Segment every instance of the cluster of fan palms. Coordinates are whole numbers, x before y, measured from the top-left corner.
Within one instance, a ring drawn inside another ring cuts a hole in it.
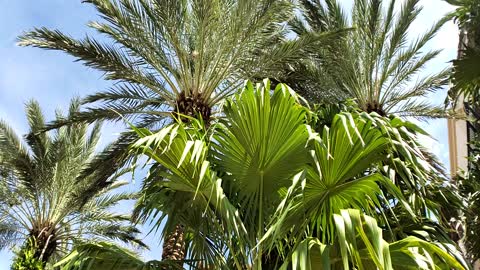
[[[397,2],[357,0],[347,16],[337,1],[239,0],[87,0],[97,9],[103,20],[88,25],[108,37],[105,42],[89,37],[75,39],[56,30],[36,29],[19,37],[20,45],[64,51],[89,66],[105,72],[105,79],[115,81],[111,89],[86,97],[80,107],[74,102],[68,116],[61,116],[46,125],[35,102],[27,106],[31,130],[27,138],[29,150],[5,123],[0,126],[0,170],[3,181],[0,195],[4,202],[0,209],[1,243],[3,247],[16,241],[24,241],[20,258],[30,254],[45,267],[53,264],[62,269],[173,269],[187,267],[197,269],[463,269],[468,267],[449,235],[449,208],[460,200],[447,181],[439,161],[418,143],[417,134],[427,134],[414,124],[399,117],[440,117],[444,115],[441,108],[428,103],[422,98],[444,85],[449,75],[447,71],[420,79],[418,74],[439,51],[421,53],[425,45],[441,27],[443,20],[413,43],[408,43],[407,32],[420,11],[417,0],[405,0],[396,13]],[[138,244],[135,226],[127,222],[130,218],[135,223],[147,223],[163,232],[164,247],[162,261],[143,262],[135,253],[99,238],[114,238]],[[150,170],[138,195],[111,193],[119,184],[116,179],[128,171],[125,165],[143,154],[149,158]],[[88,124],[103,120],[128,122],[131,128],[103,151],[95,153],[99,124],[88,134]],[[109,213],[111,206],[124,199],[137,199],[132,217]]]

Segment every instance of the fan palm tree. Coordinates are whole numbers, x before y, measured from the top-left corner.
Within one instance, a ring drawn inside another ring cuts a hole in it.
[[[335,115],[330,125],[322,127],[318,134],[312,127],[317,115],[301,104],[298,95],[282,83],[272,92],[268,83],[255,89],[250,82],[242,92],[227,100],[224,109],[225,117],[206,128],[200,120],[193,120],[189,123],[176,122],[154,133],[144,128],[134,128],[141,138],[131,148],[145,154],[157,164],[152,170],[137,208],[137,214],[143,219],[151,219],[158,228],[168,214],[163,233],[168,233],[168,227],[180,223],[186,225],[187,244],[186,248],[187,262],[200,269],[206,267],[217,269],[277,269],[292,266],[296,269],[341,269],[358,268],[409,269],[445,263],[459,269],[464,269],[442,242],[429,242],[413,236],[387,241],[382,233],[388,234],[388,227],[377,224],[377,220],[384,222],[382,204],[397,205],[414,217],[415,213],[391,179],[381,173],[382,161],[388,160],[393,152],[412,152],[400,136],[389,136],[411,124],[382,117],[375,113],[344,112]],[[132,269],[156,269],[153,264],[139,262],[134,256],[121,256],[124,252],[106,245],[85,245],[60,263],[68,269],[79,269],[79,265],[88,265],[93,269],[110,269],[116,265],[131,265]],[[401,162],[391,170],[407,170]],[[388,202],[385,193],[394,197]]]
[[[215,106],[239,87],[245,78],[268,75],[283,64],[308,53],[308,48],[321,46],[321,42],[329,41],[334,34],[306,35],[294,40],[287,40],[283,37],[285,32],[284,23],[293,16],[293,7],[289,0],[246,0],[242,1],[220,0],[88,0],[97,10],[105,21],[89,23],[89,26],[107,37],[110,42],[103,42],[91,37],[75,39],[59,31],[40,28],[27,33],[19,38],[19,45],[64,51],[87,65],[106,73],[105,78],[116,82],[112,89],[88,96],[83,101],[88,107],[68,120],[62,119],[49,127],[59,126],[69,122],[107,120],[119,121],[124,117],[134,122],[137,126],[155,129],[161,127],[173,117],[185,120],[189,117],[201,117],[207,124],[215,113]],[[126,148],[136,137],[128,133],[121,136],[113,147],[100,156],[97,168],[104,165],[114,168],[126,161]],[[183,236],[182,225],[177,224],[170,239],[165,239],[164,255],[175,254],[182,258],[182,243],[177,250],[172,250]]]
[[[398,1],[392,0],[387,4],[381,0],[359,0],[353,1],[352,11],[345,13],[339,1],[333,0],[316,1],[310,0],[301,0],[303,11],[302,16],[290,22],[291,28],[298,36],[322,33],[337,29],[352,28],[348,34],[338,39],[338,44],[327,50],[321,47],[317,53],[317,57],[308,59],[296,69],[290,71],[293,82],[298,75],[305,79],[297,86],[301,94],[315,99],[319,94],[313,86],[328,83],[326,90],[342,93],[347,97],[355,98],[360,108],[367,112],[376,112],[382,115],[396,114],[402,116],[425,117],[439,117],[444,115],[442,108],[428,102],[426,96],[445,85],[449,74],[447,70],[426,76],[419,75],[429,62],[439,54],[441,50],[426,51],[425,46],[439,30],[446,20],[441,20],[425,33],[413,41],[409,41],[408,34],[421,9],[418,5],[419,0],[407,0],[401,2],[401,8],[397,10]]]
[[[110,208],[119,202],[136,198],[135,194],[127,192],[112,192],[126,183],[117,180],[130,170],[121,170],[102,179],[105,175],[100,171],[85,178],[81,177],[82,171],[88,168],[92,160],[96,158],[95,149],[98,145],[101,125],[97,123],[92,126],[80,123],[58,129],[51,133],[36,133],[45,128],[45,120],[38,103],[30,100],[26,105],[26,113],[31,133],[23,141],[6,122],[0,120],[0,193],[0,249],[23,243],[26,250],[35,245],[34,258],[44,263],[54,262],[71,250],[72,246],[87,241],[94,241],[110,239],[145,246],[136,237],[138,230],[128,223],[130,216],[111,212]],[[79,110],[79,100],[73,100],[70,105],[69,114],[74,115]],[[57,118],[64,117],[58,110]]]

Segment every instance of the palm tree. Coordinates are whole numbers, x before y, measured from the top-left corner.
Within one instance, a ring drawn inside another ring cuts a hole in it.
[[[444,23],[445,19],[439,22],[413,42],[409,42],[407,35],[420,11],[417,0],[400,1],[368,1],[364,0],[354,1],[351,12],[345,13],[339,1],[331,0],[319,1],[301,0],[303,11],[302,16],[290,22],[291,29],[298,35],[327,32],[351,27],[349,34],[339,38],[338,45],[320,48],[316,57],[297,61],[297,66],[290,70],[290,76],[282,79],[288,82],[291,80],[302,95],[311,100],[323,99],[322,95],[317,93],[317,89],[323,87],[337,93],[343,93],[345,98],[354,98],[360,110],[368,112],[375,112],[384,116],[438,117],[444,115],[442,107],[429,104],[426,100],[427,95],[446,84],[449,73],[445,71],[424,77],[417,75],[440,51],[425,51],[425,45],[436,33]],[[446,201],[441,197],[449,197],[459,201],[458,194],[444,187],[449,178],[443,173],[443,167],[428,150],[419,145],[416,134],[427,135],[423,130],[417,128],[404,132],[399,128],[400,135],[411,149],[416,149],[413,157],[431,162],[428,170],[419,166],[411,166],[418,163],[409,161],[409,157],[397,152],[392,159],[382,162],[391,167],[398,161],[409,167],[407,172],[396,172],[394,181],[410,202],[416,205],[417,214],[425,218],[426,223],[431,223],[428,212],[433,211],[432,206],[437,205],[434,211],[445,230],[448,220],[443,213],[448,207],[449,202],[442,206],[437,200]],[[393,216],[391,220],[401,228],[406,229]],[[394,121],[402,123],[402,118]],[[389,171],[384,171],[383,175],[388,175]]]
[[[207,124],[215,113],[215,107],[226,97],[232,94],[243,82],[245,78],[267,75],[286,63],[305,54],[308,48],[321,46],[321,42],[330,40],[334,33],[305,35],[295,40],[284,40],[284,22],[293,17],[293,7],[289,0],[246,0],[242,1],[220,0],[123,0],[119,1],[105,0],[88,0],[97,10],[105,21],[89,23],[90,27],[107,36],[111,43],[102,42],[90,37],[75,39],[56,30],[36,29],[19,38],[20,45],[63,51],[88,65],[105,73],[105,78],[116,82],[112,89],[87,96],[82,103],[91,105],[68,120],[63,119],[54,123],[49,127],[56,127],[70,122],[105,120],[117,121],[125,117],[138,126],[156,129],[171,121],[171,117],[185,120],[189,117],[201,117]],[[125,149],[136,137],[127,133],[120,137],[114,145],[97,160],[98,167],[105,165],[115,168],[127,160]],[[175,237],[183,238],[182,225],[176,224],[164,242],[164,254],[176,254],[180,256],[167,256],[175,259],[182,259],[182,245]],[[176,243],[180,243],[177,250],[172,250]]]
[[[120,1],[100,0],[84,1],[92,3],[105,21],[89,23],[89,26],[108,37],[114,44],[105,43],[90,37],[83,39],[74,39],[58,31],[43,28],[34,30],[20,37],[19,44],[23,46],[30,46],[63,51],[77,58],[89,66],[105,72],[105,79],[121,82],[110,90],[92,95],[85,99],[84,103],[100,102],[104,104],[76,116],[88,121],[100,119],[120,119],[118,113],[126,117],[135,116],[143,117],[138,122],[146,126],[158,124],[162,119],[170,117],[172,111],[194,117],[200,114],[204,120],[208,121],[212,114],[212,109],[218,102],[238,88],[242,82],[241,78],[246,77],[258,70],[264,70],[270,63],[284,60],[267,61],[272,57],[258,54],[263,50],[289,58],[296,48],[291,48],[292,44],[276,46],[282,38],[283,30],[279,24],[292,16],[292,5],[286,1],[244,1],[236,2],[224,0],[210,1],[170,1],[124,0]]]
[[[170,224],[184,223],[189,240],[186,248],[187,262],[200,269],[206,266],[210,269],[286,269],[291,266],[301,269],[346,269],[353,268],[414,269],[424,264],[442,267],[444,263],[459,270],[464,268],[454,257],[454,250],[445,249],[445,243],[426,241],[414,236],[409,236],[399,239],[388,239],[389,230],[382,209],[384,203],[397,206],[412,216],[417,216],[393,181],[382,173],[383,161],[388,160],[393,152],[414,152],[400,136],[391,136],[413,124],[362,112],[342,112],[335,115],[330,125],[315,126],[320,116],[301,104],[299,97],[287,86],[280,84],[272,92],[268,81],[256,88],[250,82],[242,92],[227,100],[224,107],[225,117],[206,128],[198,119],[185,124],[180,120],[154,133],[144,128],[134,128],[141,138],[133,145],[133,150],[145,154],[157,164],[152,170],[138,205],[137,214],[143,219],[151,219],[159,228],[167,215],[165,232]],[[93,269],[110,269],[116,265],[131,265],[134,270],[151,264],[141,262],[134,256],[121,256],[124,252],[106,245],[85,245],[60,263],[68,269],[79,269],[79,264],[88,265]],[[401,172],[409,170],[401,161],[390,170]]]
[[[304,79],[296,83],[300,94],[318,100],[317,86],[327,85],[326,91],[341,93],[346,97],[354,98],[361,109],[367,112],[376,112],[382,115],[396,114],[402,116],[425,117],[439,117],[444,115],[442,107],[428,103],[426,96],[445,85],[449,74],[447,70],[423,77],[418,74],[425,68],[427,64],[439,54],[440,50],[425,51],[425,45],[438,31],[446,20],[441,20],[425,33],[412,42],[409,41],[408,33],[421,10],[418,4],[419,0],[402,1],[401,9],[397,10],[397,1],[391,0],[386,7],[383,0],[355,0],[351,12],[345,13],[339,1],[333,0],[316,1],[310,0],[301,0],[303,11],[302,16],[290,22],[291,28],[298,36],[322,33],[351,27],[349,34],[339,38],[338,44],[328,49],[320,48],[317,52],[317,57],[307,59],[298,67],[291,70],[290,74],[292,82],[299,76]],[[291,81],[285,77],[284,82]]]
[[[40,261],[44,264],[54,262],[71,250],[73,246],[84,242],[110,239],[145,246],[135,236],[139,231],[128,223],[129,215],[111,213],[110,208],[119,202],[136,198],[135,194],[127,192],[111,192],[126,184],[117,180],[130,170],[121,170],[114,174],[106,176],[101,171],[84,178],[81,172],[90,166],[90,162],[96,158],[95,150],[98,145],[101,125],[97,123],[91,127],[87,124],[78,123],[67,127],[60,128],[51,133],[37,133],[45,127],[45,120],[38,103],[30,100],[26,105],[26,113],[31,133],[23,141],[6,122],[0,121],[0,195],[2,203],[0,205],[0,247],[3,248],[22,243],[27,250],[35,245],[34,258]],[[76,98],[70,104],[69,115],[75,114],[79,108],[79,102]],[[58,110],[56,118],[63,118],[62,114]]]

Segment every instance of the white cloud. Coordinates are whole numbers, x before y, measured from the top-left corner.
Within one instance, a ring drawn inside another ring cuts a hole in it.
[[[442,143],[435,139],[435,138],[423,135],[419,135],[418,138],[420,143],[438,157],[445,163],[446,159],[448,159],[448,145]]]
[[[430,136],[420,135],[417,137],[421,145],[422,145],[437,157],[438,157],[447,170],[449,166],[449,151],[448,142],[447,121],[444,119],[437,119],[431,120],[427,122],[420,122],[414,119],[410,119],[408,120],[416,124],[426,131]]]

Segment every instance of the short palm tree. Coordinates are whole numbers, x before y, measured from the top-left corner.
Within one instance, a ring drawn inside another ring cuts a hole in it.
[[[6,122],[0,121],[0,248],[22,244],[27,248],[35,245],[34,258],[44,263],[54,262],[71,250],[73,246],[84,242],[110,239],[143,245],[136,237],[138,230],[128,223],[130,216],[111,212],[110,208],[123,200],[134,199],[136,195],[128,192],[110,192],[125,184],[117,179],[129,170],[106,176],[100,171],[87,177],[82,177],[82,172],[89,167],[91,161],[96,158],[95,150],[98,145],[101,127],[98,123],[92,126],[80,123],[58,129],[50,133],[36,133],[45,128],[44,117],[37,102],[31,101],[26,104],[26,113],[31,133],[23,141]],[[70,116],[79,111],[79,100],[72,100],[69,111]],[[57,118],[62,117],[61,113],[57,111]]]
[[[110,90],[94,94],[84,99],[83,103],[91,105],[68,120],[60,120],[51,126],[57,126],[76,121],[119,120],[126,117],[138,126],[157,129],[173,118],[201,117],[207,124],[215,113],[215,106],[239,87],[245,79],[260,73],[264,76],[284,63],[301,56],[307,52],[306,48],[320,46],[320,42],[327,40],[332,34],[307,35],[295,40],[284,40],[284,22],[293,16],[293,7],[289,0],[246,0],[242,1],[220,0],[88,0],[97,10],[105,21],[89,23],[90,27],[107,36],[109,42],[104,42],[90,37],[75,39],[56,30],[36,29],[20,37],[18,44],[63,51],[82,61],[88,66],[105,72],[105,78],[117,82]],[[109,164],[112,168],[124,163],[127,158],[125,149],[134,139],[133,134],[124,134],[97,162],[98,166]],[[183,235],[181,225],[177,224],[171,238],[165,240],[164,257],[176,254],[182,257],[182,244],[177,251],[172,249]]]
[[[341,1],[331,0],[318,1],[308,0],[301,0],[303,11],[302,16],[291,22],[291,29],[298,35],[329,32],[338,29],[351,28],[350,33],[340,38],[333,48],[320,48],[317,52],[317,57],[308,59],[296,69],[291,70],[290,75],[293,81],[299,76],[303,78],[304,83],[297,86],[301,94],[316,99],[318,88],[310,85],[324,85],[328,83],[326,90],[341,93],[346,97],[355,98],[360,108],[367,112],[376,112],[382,115],[396,114],[400,116],[427,117],[438,117],[444,115],[442,108],[431,103],[425,98],[428,94],[439,89],[447,83],[448,70],[426,76],[418,74],[439,54],[440,50],[426,51],[425,46],[438,31],[446,20],[441,20],[425,33],[413,41],[409,41],[408,34],[421,9],[418,5],[419,0],[401,1],[401,10],[396,8],[400,5],[399,1],[392,0],[387,4],[382,0],[355,0],[351,11],[346,13],[341,6]]]
[[[250,82],[242,92],[227,100],[224,109],[224,118],[205,129],[201,121],[194,120],[190,123],[174,123],[154,133],[144,128],[134,128],[141,138],[133,146],[133,150],[142,152],[157,163],[158,167],[153,167],[137,207],[137,213],[143,219],[151,219],[159,228],[167,215],[164,231],[168,232],[168,227],[180,223],[186,225],[186,262],[199,269],[287,269],[291,266],[295,269],[415,269],[427,265],[443,267],[443,263],[459,269],[463,268],[441,241],[426,241],[414,236],[392,239],[384,217],[383,206],[398,207],[411,216],[417,216],[391,178],[382,173],[384,166],[399,174],[410,169],[399,160],[394,167],[382,164],[396,152],[415,153],[400,136],[393,136],[413,125],[398,119],[381,117],[376,113],[342,112],[335,115],[329,125],[315,125],[320,116],[301,104],[298,96],[287,86],[280,84],[273,91],[266,82],[255,89]],[[85,245],[61,262],[68,269],[80,269],[79,265],[88,265],[93,269],[110,269],[118,265],[128,265],[135,269],[150,266],[155,269],[154,264],[143,263],[133,256],[121,256],[126,252],[103,245]]]

